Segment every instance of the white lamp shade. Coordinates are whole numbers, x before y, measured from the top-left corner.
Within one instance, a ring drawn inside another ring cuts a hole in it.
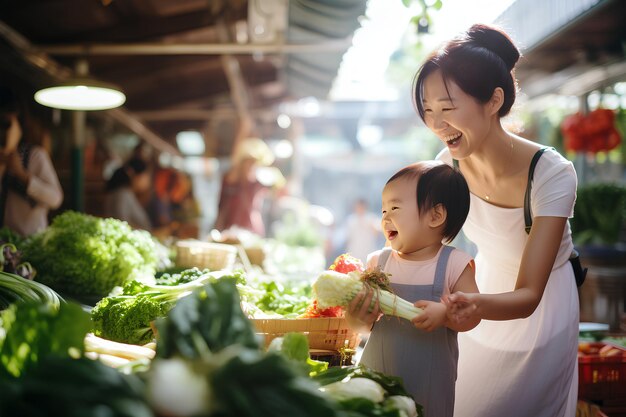
[[[67,110],[82,110],[87,111],[113,109],[120,106],[126,101],[126,96],[119,90],[112,86],[102,83],[89,81],[85,82],[77,82],[75,81],[61,85],[45,88],[36,92],[34,98],[36,102],[49,107]]]

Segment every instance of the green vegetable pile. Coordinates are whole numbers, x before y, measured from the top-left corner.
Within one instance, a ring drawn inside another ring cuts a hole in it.
[[[178,274],[164,275],[157,279],[157,284],[146,284],[134,280],[125,284],[120,293],[103,298],[94,307],[91,311],[93,326],[93,331],[95,335],[106,339],[124,343],[137,344],[144,344],[149,342],[155,337],[151,323],[159,317],[164,317],[180,299],[191,294],[196,289],[227,274],[219,271],[211,272],[192,268]],[[242,272],[233,272],[226,275],[238,281],[243,281]]]
[[[154,276],[157,263],[156,244],[151,235],[144,231],[134,230],[125,222],[110,218],[105,219],[71,211],[67,211],[56,217],[48,228],[29,239],[23,248],[24,256],[38,271],[37,280],[64,294],[77,297],[104,297],[116,286],[121,286],[128,280]]]
[[[4,310],[12,304],[16,302],[25,301],[30,301],[49,304],[55,308],[59,308],[62,298],[53,290],[47,286],[38,282],[26,279],[18,275],[0,271],[0,310]]]
[[[18,302],[0,314],[0,416],[36,417],[55,415],[67,417],[102,416],[131,417],[154,417],[145,399],[143,382],[136,375],[125,375],[97,361],[80,357],[84,349],[83,341],[90,326],[89,315],[76,303],[62,303],[59,309],[40,304]]]
[[[24,303],[19,301],[0,313],[0,380],[9,376],[18,377],[37,365],[40,359],[49,356],[68,356],[70,351],[80,356],[84,349],[83,339],[90,327],[89,315],[83,311],[80,305],[72,303],[63,303],[57,307],[52,305],[33,302]]]

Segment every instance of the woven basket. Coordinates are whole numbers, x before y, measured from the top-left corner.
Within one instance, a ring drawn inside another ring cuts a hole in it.
[[[338,350],[344,347],[354,349],[360,341],[358,333],[353,332],[348,326],[345,318],[304,318],[300,319],[251,319],[258,333],[264,335],[266,347],[274,338],[282,336],[286,333],[295,332],[303,333],[309,338],[309,349]]]
[[[197,267],[201,269],[207,268],[212,271],[221,270],[231,270],[234,266],[237,250],[235,246],[224,244],[214,243],[190,240],[184,240],[176,242],[176,266],[187,268]]]

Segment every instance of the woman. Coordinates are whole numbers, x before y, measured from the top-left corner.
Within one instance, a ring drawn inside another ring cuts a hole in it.
[[[149,189],[151,178],[146,162],[138,158],[132,158],[127,162],[116,170],[106,185],[105,212],[107,216],[126,221],[133,228],[151,231],[152,227],[148,214],[138,199],[137,195]]]
[[[265,183],[259,176],[259,167],[266,167],[272,164],[274,160],[274,156],[269,148],[261,138],[247,137],[252,125],[252,121],[244,116],[241,122],[235,142],[231,168],[226,172],[222,180],[217,217],[214,227],[220,232],[235,227],[245,229],[261,236],[265,236],[265,227],[262,212],[264,198],[271,186],[278,186],[274,178]]]
[[[463,229],[465,234],[477,247],[476,266],[479,294],[454,293],[447,299],[459,322],[470,318],[483,320],[474,330],[459,335],[459,365],[456,391],[455,416],[542,417],[574,416],[577,393],[577,347],[579,308],[574,274],[568,259],[573,247],[568,219],[573,213],[577,182],[573,165],[552,149],[547,149],[537,163],[532,184],[531,203],[534,223],[529,234],[525,233],[523,207],[531,159],[541,147],[502,128],[501,118],[508,114],[515,100],[516,88],[514,67],[521,54],[507,35],[498,29],[483,25],[474,25],[460,37],[450,41],[428,58],[417,74],[414,89],[417,111],[425,123],[447,146],[438,157],[451,165],[457,159],[459,168],[466,178],[472,195],[470,212]]]
[[[48,224],[48,215],[50,210],[58,209],[63,200],[63,191],[48,152],[41,146],[36,145],[34,135],[24,136],[23,131],[26,127],[23,123],[25,114],[21,112],[19,101],[10,89],[0,86],[0,226],[4,226],[9,228],[23,236],[28,236],[44,229]]]

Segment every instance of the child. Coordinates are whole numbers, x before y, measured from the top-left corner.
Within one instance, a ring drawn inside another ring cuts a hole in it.
[[[441,299],[454,291],[478,292],[474,277],[474,265],[471,256],[442,243],[452,241],[462,227],[469,210],[469,190],[464,178],[459,171],[439,161],[425,161],[407,166],[391,177],[384,187],[382,195],[382,225],[389,247],[368,255],[367,268],[379,266],[389,275],[394,292],[400,297],[414,303],[424,311],[410,322],[390,317],[379,318],[379,310],[367,311],[373,296],[373,291],[360,293],[349,306],[347,316],[354,331],[371,332],[361,358],[361,364],[385,373],[401,377],[407,390],[424,409],[425,417],[444,417],[453,415],[455,384],[458,354],[457,332],[470,330],[478,324],[478,320],[464,322],[462,326],[455,323]]]

